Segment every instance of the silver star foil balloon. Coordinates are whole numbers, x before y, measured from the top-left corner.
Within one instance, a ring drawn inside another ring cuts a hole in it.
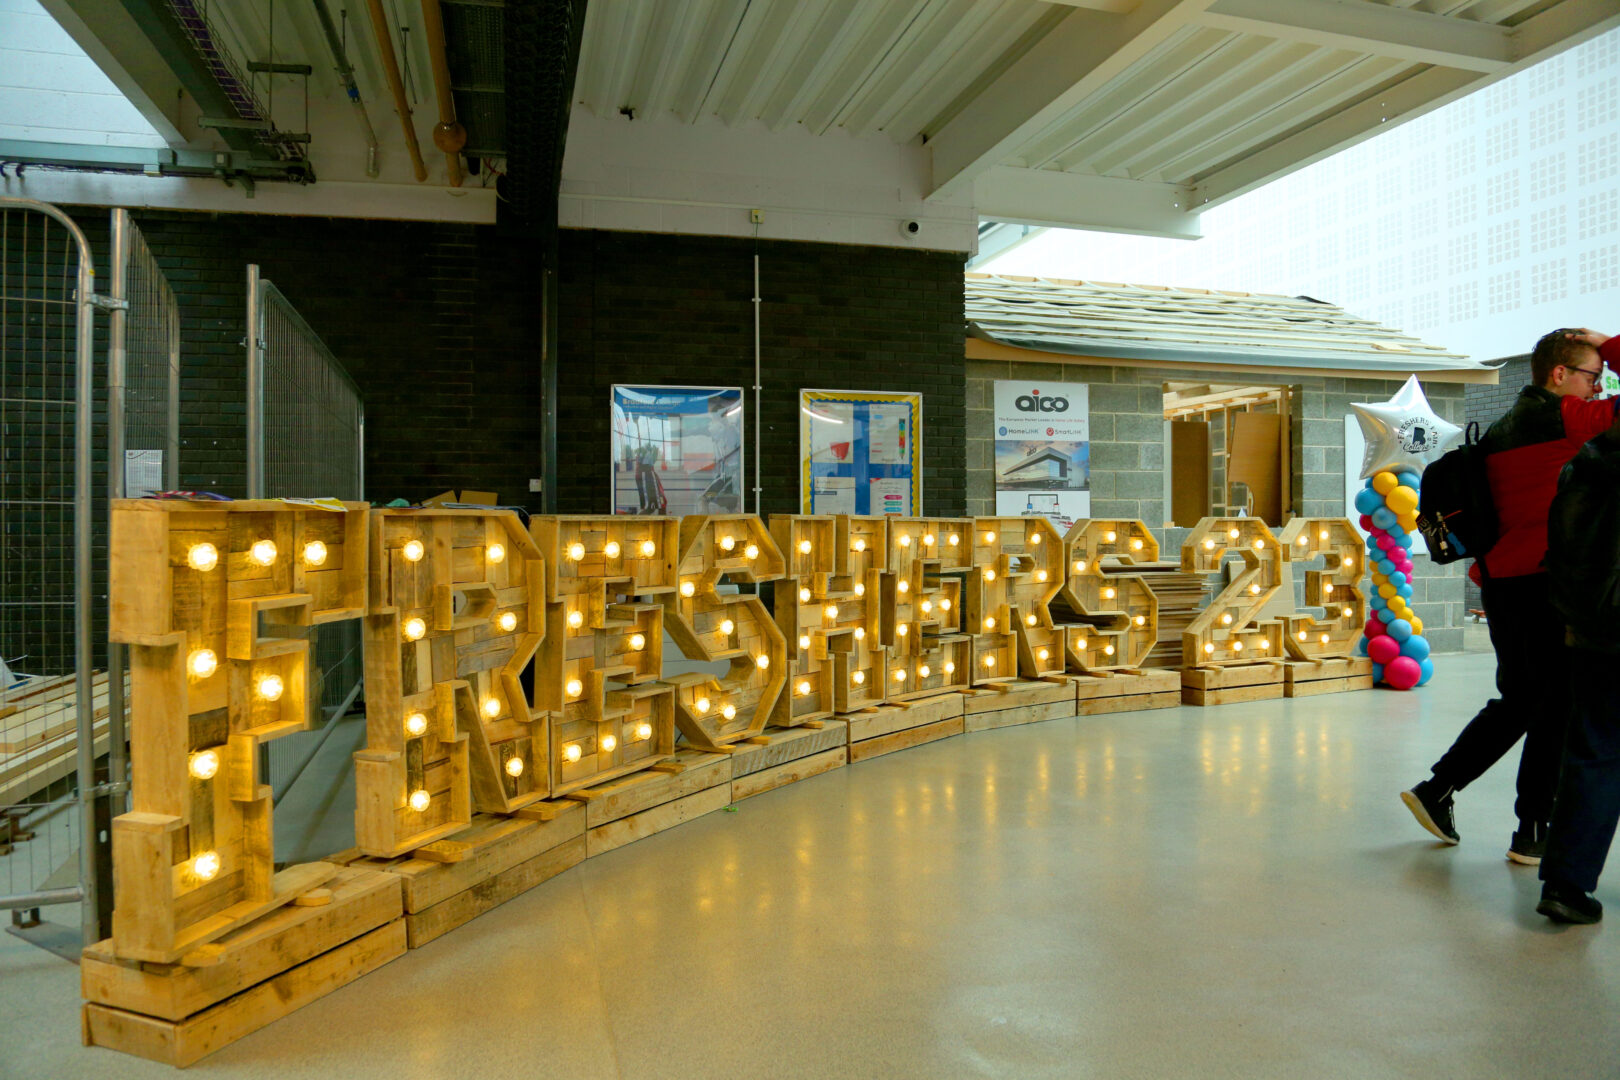
[[[1415,375],[1410,377],[1397,393],[1388,402],[1351,404],[1366,442],[1361,478],[1369,478],[1383,470],[1407,466],[1421,473],[1424,467],[1444,454],[1462,436],[1462,429],[1440,418],[1430,406]]]

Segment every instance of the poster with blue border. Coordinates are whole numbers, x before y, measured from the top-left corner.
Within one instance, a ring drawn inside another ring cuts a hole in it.
[[[922,514],[921,424],[922,394],[912,393],[883,393],[801,389],[801,507],[803,513],[914,516]]]

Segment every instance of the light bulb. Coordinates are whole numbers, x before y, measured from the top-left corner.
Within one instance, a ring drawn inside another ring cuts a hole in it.
[[[192,652],[188,658],[188,669],[193,676],[200,679],[208,678],[216,672],[218,665],[216,654],[211,650],[205,648]]]
[[[425,553],[425,548],[420,540],[412,539],[403,545],[401,552],[406,560],[412,562],[420,561]]]
[[[856,538],[852,546],[854,551],[858,553],[866,551],[866,541],[862,538]]]
[[[1042,533],[1036,532],[1029,536],[1029,543],[1033,546],[1038,546],[1042,541]]]
[[[679,590],[682,597],[690,598],[695,594],[695,584],[691,581],[683,581],[680,585]]]
[[[304,546],[303,553],[303,561],[309,566],[321,566],[325,561],[328,553],[326,545],[320,541],[311,541]]]
[[[1111,656],[1115,654],[1115,647],[1111,644],[1104,646],[1104,650],[1105,655]]]
[[[729,619],[725,619],[720,624],[719,628],[721,633],[728,636],[732,634],[735,629],[735,625],[733,621]]]
[[[655,555],[658,547],[654,541],[649,539],[641,542],[639,548],[641,556],[645,558],[649,558]]]
[[[1253,595],[1258,595],[1261,591],[1261,586],[1257,583],[1250,586],[1250,593]]]
[[[617,746],[617,739],[614,735],[608,734],[604,734],[599,738],[598,743],[599,751],[605,753],[611,753]]]
[[[906,671],[898,669],[893,672],[893,678],[896,683],[904,682],[906,678]]]
[[[838,615],[838,610],[837,605],[829,604],[824,607],[824,618],[831,620],[835,620]]]
[[[1048,659],[1049,654],[1048,649],[1042,648],[1037,651],[1037,656],[1039,660],[1044,661]]]
[[[577,629],[583,625],[584,618],[582,612],[578,610],[569,611],[567,618],[567,623],[570,628]]]
[[[1113,599],[1117,594],[1115,589],[1110,587],[1103,589],[1101,594],[1104,599]]]
[[[1298,640],[1303,641],[1307,640],[1307,634],[1305,630],[1300,630],[1297,635]]]
[[[1137,538],[1132,541],[1132,545],[1133,550],[1142,550],[1144,546],[1143,539]]]
[[[641,722],[635,729],[635,736],[638,741],[646,741],[651,739],[653,732],[652,724],[645,722]]]
[[[1215,548],[1216,544],[1213,539],[1207,539],[1204,543],[1204,548],[1207,550],[1211,550]]]
[[[1330,640],[1330,634],[1325,633],[1320,636],[1320,643],[1325,646],[1329,644]]]
[[[700,715],[705,715],[711,707],[711,701],[706,697],[699,697],[694,703],[694,709]]]
[[[187,555],[187,563],[192,569],[203,572],[210,571],[218,565],[218,549],[212,543],[198,543],[189,549]]]
[[[1136,626],[1145,626],[1146,621],[1145,616],[1139,615],[1134,618]]]
[[[203,750],[191,755],[188,761],[188,770],[195,779],[206,780],[216,775],[220,766],[220,759],[218,753],[213,750]]]
[[[943,669],[945,674],[948,675],[953,674],[955,670],[954,662],[947,661]]]
[[[427,719],[424,714],[419,712],[408,715],[405,722],[405,730],[410,737],[419,737],[426,733],[427,727]]]
[[[1233,651],[1241,651],[1244,643],[1240,638],[1233,641],[1232,646]]]
[[[403,627],[403,633],[405,638],[410,641],[420,640],[424,636],[426,629],[425,621],[419,617],[412,617],[406,621]]]
[[[1237,539],[1240,535],[1240,530],[1234,526],[1233,528],[1229,529],[1228,536],[1232,539]]]
[[[940,602],[941,611],[949,611],[951,607],[951,601],[947,598],[943,598]]]
[[[808,603],[811,598],[811,589],[801,587],[799,591],[799,601],[802,603]]]
[[[902,623],[897,628],[897,634],[901,637],[906,637],[908,633],[909,628],[908,624]]]
[[[1117,533],[1112,530],[1104,532],[1104,541],[1110,543],[1116,542],[1117,537]]]
[[[1087,648],[1088,639],[1084,637],[1081,637],[1076,640],[1075,645],[1076,649],[1083,652]]]
[[[577,679],[570,679],[565,686],[565,691],[569,697],[577,697],[581,695],[583,689],[583,685],[581,681]]]
[[[920,678],[928,678],[931,674],[931,670],[929,666],[925,664],[920,666],[918,673]]]
[[[610,559],[620,557],[622,550],[621,545],[616,541],[608,541],[604,547],[604,555]]]
[[[503,561],[506,555],[506,551],[503,544],[493,543],[486,547],[486,560],[490,563],[497,564]]]
[[[992,569],[986,569],[983,574],[985,582],[993,582],[996,577],[996,572]]]
[[[1222,615],[1221,620],[1222,625],[1229,625],[1233,622],[1233,617],[1230,613]]]
[[[811,643],[811,639],[809,635],[801,635],[799,639],[799,649],[804,650],[809,649]]]
[[[770,659],[768,655],[764,654],[759,654],[755,660],[757,668],[761,670],[765,670],[769,668],[770,664]]]
[[[735,538],[730,535],[726,535],[721,538],[719,543],[722,550],[729,552],[735,548],[736,542]]]
[[[1299,546],[1307,546],[1308,542],[1308,537],[1303,534],[1298,537],[1297,542]]]
[[[903,594],[909,592],[909,582],[903,578],[897,585],[897,591]]]
[[[1341,566],[1345,568],[1349,568],[1353,566],[1353,558],[1349,556],[1344,556],[1341,561]]]
[[[924,614],[931,613],[933,607],[932,602],[928,600],[924,600],[921,605],[921,609]]]
[[[1036,574],[1036,580],[1039,582],[1046,582],[1048,579],[1048,573],[1044,570],[1039,570]]]
[[[1084,573],[1087,564],[1084,560],[1077,560],[1074,564],[1074,573]]]
[[[267,567],[273,564],[277,555],[277,548],[273,541],[266,539],[254,542],[250,550],[250,559],[261,566]]]
[[[737,710],[734,705],[727,703],[721,710],[721,714],[724,719],[729,721],[735,718]]]
[[[801,680],[797,685],[797,692],[801,695],[808,695],[811,690],[811,683],[807,680]]]
[[[860,685],[864,684],[866,677],[865,673],[862,671],[856,671],[852,676],[852,682],[856,685]]]
[[[805,540],[801,540],[798,545],[798,550],[800,554],[810,554],[812,550],[812,542],[807,539]]]
[[[984,658],[983,666],[988,669],[993,669],[995,665],[996,659],[994,655],[986,655]]]
[[[1213,654],[1215,647],[1213,643],[1205,643],[1203,649],[1206,654]]]
[[[899,544],[903,547],[909,547],[911,543],[911,536],[908,534],[902,533],[899,538]]]
[[[1326,529],[1322,529],[1319,533],[1319,540],[1326,542],[1329,538],[1329,531]]]
[[[960,538],[958,534],[953,532],[948,535],[947,540],[948,545],[954,547],[958,546],[960,542]]]
[[[854,587],[854,592],[857,597],[864,596],[866,589],[864,583],[857,582]]]
[[[485,717],[489,719],[494,719],[499,716],[501,709],[501,702],[497,699],[492,697],[484,700],[482,708]]]
[[[510,633],[516,629],[517,625],[517,616],[512,612],[505,612],[498,619],[497,624],[502,631]]]
[[[221,866],[220,856],[212,851],[207,851],[196,856],[192,861],[192,870],[196,877],[204,881],[211,880],[219,873]]]
[[[1264,541],[1260,538],[1256,538],[1252,544],[1253,548],[1258,551],[1264,549]]]
[[[524,762],[522,758],[514,756],[506,761],[505,770],[508,775],[515,778],[521,775],[524,770]]]
[[[629,643],[631,650],[636,651],[642,651],[646,645],[646,637],[642,634],[638,633],[631,636]]]
[[[990,544],[994,542],[996,538],[996,533],[993,531],[986,531],[983,535],[983,543]]]
[[[418,789],[411,794],[408,801],[410,808],[417,813],[425,812],[431,804],[431,796],[426,790]]]
[[[745,549],[744,553],[746,559],[752,560],[758,557],[760,550],[757,545],[749,544]]]
[[[581,543],[575,542],[570,545],[567,550],[567,555],[570,560],[575,561],[581,561],[585,555],[585,546]]]
[[[1348,619],[1353,617],[1353,609],[1349,607],[1342,608],[1342,617]]]
[[[1269,638],[1262,638],[1260,641],[1260,648],[1263,650],[1269,650],[1270,646]]]
[[[855,630],[854,635],[857,641],[864,640],[866,633],[864,627],[857,627]]]
[[[1323,582],[1323,590],[1324,594],[1331,594],[1333,591],[1333,586],[1331,582]]]
[[[258,679],[256,686],[256,694],[265,701],[278,701],[284,691],[284,683],[282,678],[275,674],[267,674]]]
[[[1026,625],[1033,627],[1037,622],[1037,615],[1031,614],[1026,617]]]
[[[576,763],[582,758],[582,749],[580,745],[576,743],[569,743],[564,746],[562,753],[564,761],[570,763]]]
[[[984,630],[987,632],[993,630],[996,624],[994,617],[986,617],[983,621]]]

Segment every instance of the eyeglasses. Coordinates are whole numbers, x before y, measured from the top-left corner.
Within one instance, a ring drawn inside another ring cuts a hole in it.
[[[1602,368],[1594,370],[1575,367],[1569,367],[1568,370],[1586,375],[1594,386],[1601,382]]]

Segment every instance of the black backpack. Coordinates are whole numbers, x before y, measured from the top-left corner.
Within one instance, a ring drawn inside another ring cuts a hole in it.
[[[1593,643],[1610,643],[1620,636],[1620,483],[1620,450],[1601,436],[1585,445],[1561,473],[1558,492],[1549,508],[1547,563],[1550,601],[1577,637]]]
[[[1428,466],[1422,475],[1417,525],[1426,542],[1431,559],[1439,565],[1467,558],[1477,558],[1490,550],[1499,537],[1499,525],[1486,469],[1486,452],[1480,441],[1478,422],[1469,422],[1464,444],[1450,451]]]

